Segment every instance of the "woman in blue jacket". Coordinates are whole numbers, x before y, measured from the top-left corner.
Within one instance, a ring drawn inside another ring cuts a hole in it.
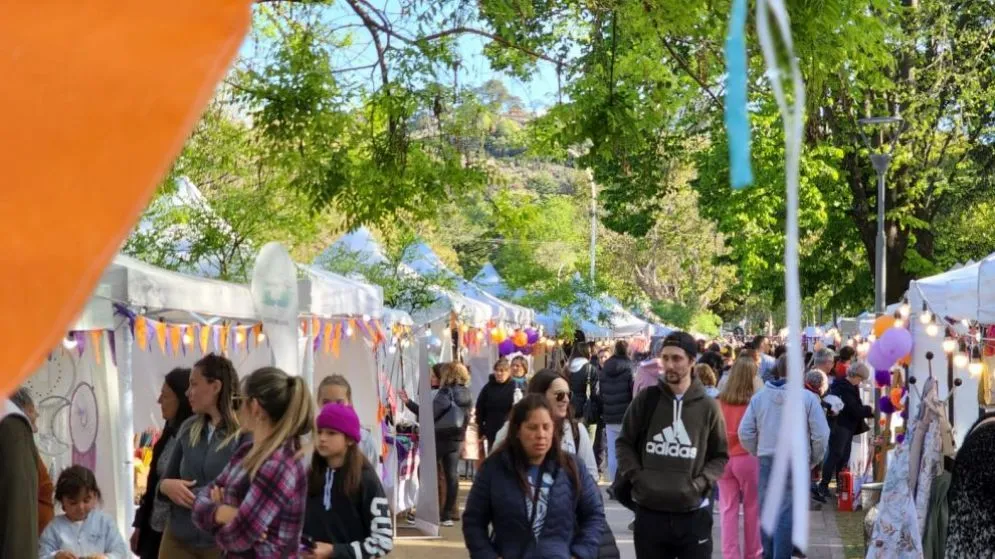
[[[574,456],[561,451],[561,431],[554,422],[549,404],[543,395],[529,394],[513,407],[510,416],[508,437],[484,463],[474,480],[463,517],[463,534],[471,559],[597,559],[605,516],[599,491],[591,476],[586,475]],[[493,526],[493,538],[488,534]]]

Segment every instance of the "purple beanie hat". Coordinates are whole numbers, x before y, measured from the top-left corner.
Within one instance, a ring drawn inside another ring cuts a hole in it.
[[[360,423],[358,417],[355,411],[352,407],[346,405],[334,403],[329,403],[322,408],[320,413],[317,418],[317,425],[318,429],[324,429],[333,430],[341,433],[355,442],[359,443],[361,438]]]

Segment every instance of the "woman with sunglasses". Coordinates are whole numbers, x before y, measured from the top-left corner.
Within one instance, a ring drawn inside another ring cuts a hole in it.
[[[545,397],[552,411],[554,423],[559,424],[562,435],[561,440],[561,450],[574,454],[578,457],[597,484],[599,476],[593,450],[593,444],[586,429],[580,428],[570,409],[571,394],[569,384],[565,378],[557,372],[550,369],[543,369],[534,375],[527,388],[528,394],[539,394]],[[507,422],[499,431],[495,438],[495,449],[507,437],[508,427]]]

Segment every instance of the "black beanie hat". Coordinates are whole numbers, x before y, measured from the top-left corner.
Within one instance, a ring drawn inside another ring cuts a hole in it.
[[[664,339],[662,347],[677,347],[683,349],[690,359],[693,360],[696,358],[698,351],[698,345],[694,337],[686,332],[679,331],[672,332]]]

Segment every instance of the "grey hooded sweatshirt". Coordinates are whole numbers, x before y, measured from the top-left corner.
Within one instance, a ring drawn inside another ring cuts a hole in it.
[[[616,446],[619,473],[632,482],[632,498],[641,506],[654,511],[676,513],[689,512],[700,508],[715,482],[723,473],[728,457],[724,420],[717,402],[707,396],[701,381],[695,378],[687,391],[679,399],[661,377],[658,383],[659,391],[644,390],[638,393],[627,410]],[[652,418],[646,416],[647,400],[656,396],[660,398]]]

